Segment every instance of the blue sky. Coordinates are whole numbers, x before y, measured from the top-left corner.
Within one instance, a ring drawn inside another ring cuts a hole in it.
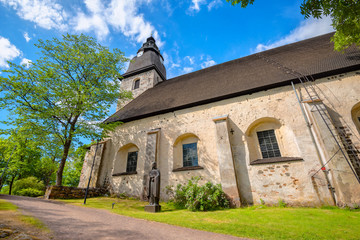
[[[6,61],[11,61],[17,63],[26,63],[37,59],[39,50],[34,46],[38,39],[50,39],[54,37],[61,38],[62,34],[68,33],[75,34],[83,33],[93,36],[103,45],[121,49],[129,59],[134,56],[141,45],[152,33],[165,59],[165,64],[169,78],[242,57],[260,51],[298,41],[333,31],[329,17],[320,20],[306,19],[300,14],[300,0],[291,1],[277,0],[270,1],[262,0],[256,0],[254,4],[243,9],[238,6],[232,6],[224,0],[181,0],[177,1],[163,0],[74,0],[70,1],[50,0],[0,0],[0,70],[8,67]],[[1,111],[0,119],[5,118],[6,112]]]

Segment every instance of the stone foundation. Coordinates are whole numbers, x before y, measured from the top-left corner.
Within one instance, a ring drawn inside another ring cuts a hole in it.
[[[45,199],[71,199],[84,198],[85,196],[86,188],[69,187],[65,186],[48,186],[46,190],[45,195]],[[102,196],[109,192],[105,189],[101,188],[89,188],[88,194],[87,197],[93,197]]]

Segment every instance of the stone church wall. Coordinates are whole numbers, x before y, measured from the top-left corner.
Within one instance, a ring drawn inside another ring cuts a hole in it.
[[[290,85],[186,109],[125,123],[118,127],[107,142],[102,161],[102,169],[99,174],[99,183],[108,178],[113,192],[137,196],[142,195],[146,165],[146,151],[149,132],[155,129],[159,130],[157,157],[158,167],[161,173],[161,196],[165,201],[168,197],[165,192],[165,187],[169,185],[175,186],[180,183],[186,183],[192,176],[202,176],[202,182],[224,183],[228,181],[225,176],[220,174],[219,157],[225,150],[219,147],[219,137],[214,119],[225,116],[232,159],[224,160],[233,162],[236,181],[232,186],[238,189],[241,204],[260,204],[261,200],[268,204],[276,204],[280,199],[291,205],[312,206],[333,204],[332,194],[329,190],[326,176],[330,176],[330,180],[334,184],[336,198],[341,200],[342,204],[360,203],[360,186],[349,173],[349,169],[337,155],[327,166],[330,172],[318,171],[322,165],[321,160],[303,116],[294,92]],[[336,122],[344,125],[353,130],[351,138],[357,144],[360,136],[351,116],[351,110],[360,100],[360,75],[353,72],[328,78],[317,80],[316,85],[325,104],[337,118]],[[261,155],[256,137],[256,130],[274,129],[282,157],[288,157],[289,161],[273,163],[251,164],[255,160],[260,159]],[[202,169],[180,171],[178,167],[182,160],[178,156],[176,148],[179,141],[185,141],[189,137],[196,137],[198,146],[198,162]],[[121,152],[127,150],[126,146],[136,147],[138,151],[137,172],[130,175],[121,175],[125,172],[126,160]],[[296,87],[300,96],[306,100],[305,91],[298,83]],[[319,141],[325,140],[323,135],[318,134]],[[323,148],[322,152],[331,151]]]
[[[132,91],[133,95],[133,98],[135,98],[145,91],[146,90],[153,87],[155,85],[162,80],[158,73],[154,70],[150,70],[150,71],[132,76],[122,80],[121,83],[121,89],[128,91]],[[129,103],[132,99],[124,101],[119,101],[117,105],[117,110]],[[134,85],[136,80],[140,80],[140,84],[139,88],[135,89],[134,90]]]

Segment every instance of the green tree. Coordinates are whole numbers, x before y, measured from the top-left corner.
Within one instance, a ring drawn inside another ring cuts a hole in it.
[[[70,154],[70,158],[68,163],[65,167],[64,172],[64,185],[66,186],[70,186],[77,187],[79,183],[81,173],[86,152],[88,151],[88,148],[92,145],[90,144],[86,144],[82,146],[81,146],[76,149],[76,151],[72,151]]]
[[[39,48],[41,52],[39,59],[33,62],[29,67],[9,62],[10,70],[2,70],[8,77],[0,77],[0,86],[2,94],[0,98],[0,107],[8,109],[14,116],[18,116],[25,122],[30,122],[39,129],[56,137],[61,144],[61,155],[56,175],[56,185],[61,185],[63,172],[69,152],[74,141],[78,141],[80,136],[88,138],[99,137],[102,132],[97,123],[105,118],[110,107],[119,98],[129,98],[131,94],[119,91],[119,73],[127,59],[119,49],[110,50],[106,47],[100,45],[91,37],[84,35],[71,35],[67,34],[60,39],[55,38],[46,41],[40,40],[35,46]]]
[[[301,14],[305,16],[305,18],[313,17],[318,19],[324,16],[330,16],[332,20],[332,25],[336,31],[336,32],[332,39],[334,43],[334,48],[338,51],[342,51],[347,48],[353,44],[360,46],[360,2],[357,0],[304,0],[300,7],[301,11]],[[240,6],[244,8],[248,6],[249,4],[253,4],[254,0],[226,0],[227,2],[231,2],[232,5],[240,4]]]

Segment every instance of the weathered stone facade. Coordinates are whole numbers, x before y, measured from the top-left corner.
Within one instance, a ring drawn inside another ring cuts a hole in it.
[[[121,89],[127,91],[131,91],[132,93],[132,97],[135,98],[148,89],[153,87],[162,80],[158,73],[154,70],[150,70],[150,71],[132,76],[126,79],[126,81],[122,81],[121,85]],[[129,103],[132,99],[127,99],[129,100],[119,100],[117,106],[117,110]],[[134,90],[134,85],[136,80],[140,80],[140,84],[139,88],[135,89]]]
[[[280,199],[291,205],[301,206],[344,205],[360,204],[360,186],[327,127],[318,112],[313,110],[315,105],[327,107],[321,111],[329,117],[328,124],[335,134],[339,143],[343,142],[337,133],[339,129],[349,132],[347,140],[360,150],[360,71],[351,71],[329,77],[317,79],[315,84],[321,100],[309,101],[304,87],[300,84],[295,85],[296,91],[300,98],[301,108],[291,85],[279,87],[174,111],[126,122],[117,127],[106,142],[96,175],[96,186],[103,186],[109,183],[111,191],[115,193],[124,193],[145,199],[147,177],[151,161],[156,161],[161,174],[161,196],[164,201],[168,199],[165,190],[166,186],[186,183],[192,176],[202,176],[201,184],[209,181],[220,184],[236,206],[258,204],[263,201],[267,204],[276,204]],[[271,129],[274,130],[281,154],[281,158],[267,160],[262,158],[257,132]],[[191,142],[197,142],[198,167],[182,167],[181,145]],[[126,153],[137,150],[138,154],[136,172],[126,172]],[[89,167],[89,153],[85,160],[83,172]],[[83,176],[80,185],[84,183]],[[303,108],[306,121],[302,113]]]

